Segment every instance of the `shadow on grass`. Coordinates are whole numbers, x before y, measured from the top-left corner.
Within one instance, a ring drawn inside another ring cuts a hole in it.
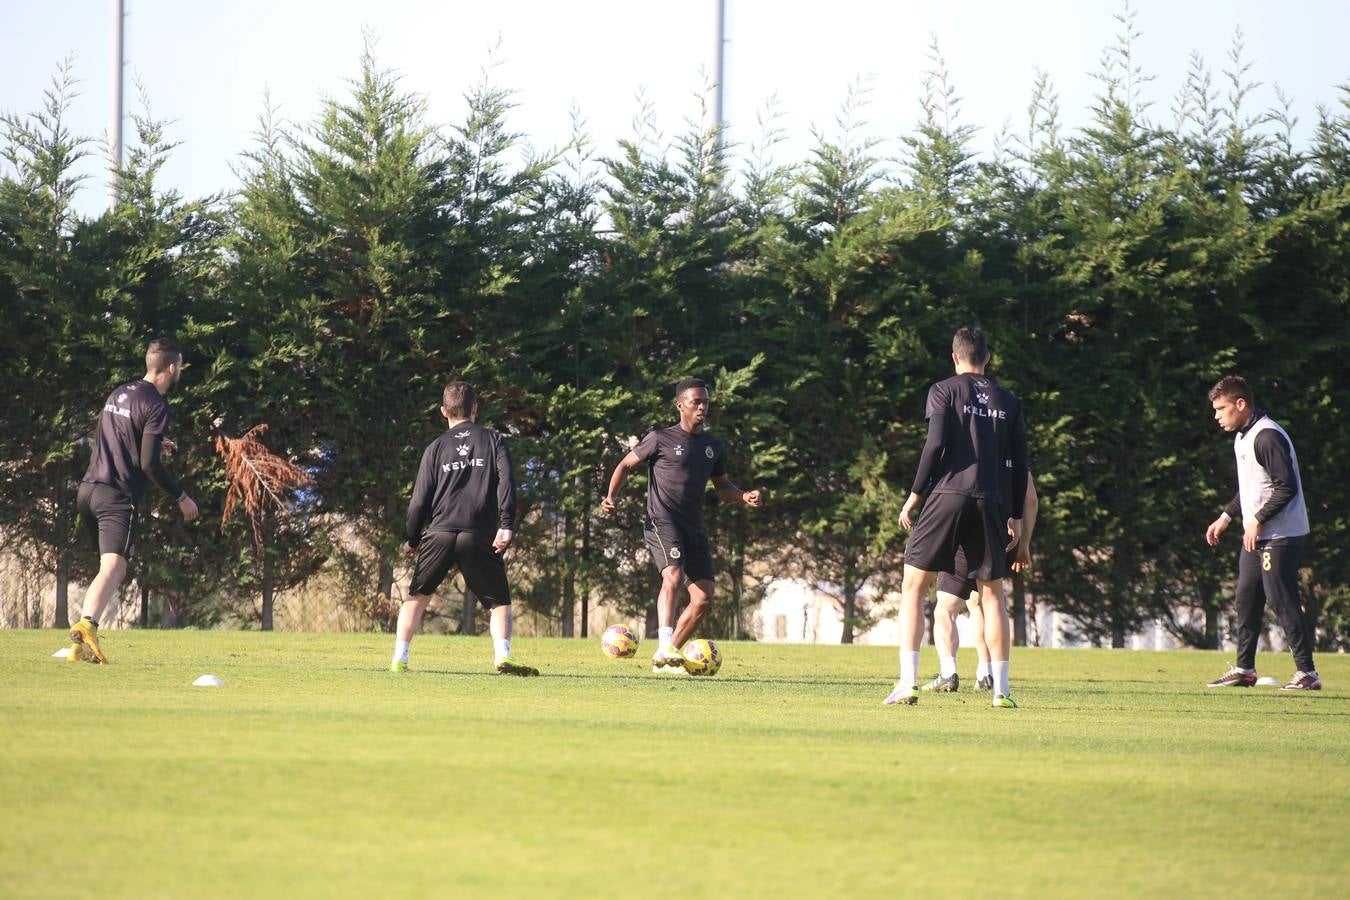
[[[686,683],[714,683],[819,686],[884,686],[894,683],[889,679],[843,679],[839,678],[819,679],[760,677],[739,675],[710,677],[704,676],[613,673],[559,672],[542,671],[539,676],[523,678],[519,676],[500,675],[494,672],[478,670],[473,671],[421,667],[395,675],[383,667],[376,669],[368,667],[346,667],[336,671],[375,673],[397,678],[433,675],[456,677],[484,677],[508,680],[572,680],[661,684]]]

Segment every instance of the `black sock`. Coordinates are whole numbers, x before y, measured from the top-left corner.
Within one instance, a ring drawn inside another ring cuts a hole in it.
[[[82,617],[91,623],[94,627],[98,627],[98,622],[90,616],[86,615]]]

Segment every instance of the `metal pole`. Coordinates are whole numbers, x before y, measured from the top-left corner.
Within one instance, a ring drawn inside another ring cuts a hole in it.
[[[112,0],[113,11],[112,50],[113,63],[112,78],[112,104],[109,139],[110,143],[110,168],[108,186],[108,205],[111,210],[117,203],[117,172],[122,167],[123,153],[123,117],[125,52],[124,31],[125,12],[124,0]]]
[[[716,0],[715,52],[714,57],[714,75],[715,79],[713,107],[713,125],[716,133],[720,133],[725,124],[723,103],[725,67],[724,60],[726,5],[724,0]]]

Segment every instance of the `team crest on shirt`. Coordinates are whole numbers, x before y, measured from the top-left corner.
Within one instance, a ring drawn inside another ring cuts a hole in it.
[[[468,456],[470,449],[469,445],[465,444],[461,444],[457,446],[457,453],[461,456]]]
[[[684,450],[683,445],[675,445],[673,449],[674,455],[677,457],[682,457]]]
[[[681,552],[678,547],[672,547],[669,551],[668,556],[672,559],[679,559],[681,556]]]
[[[711,446],[705,446],[705,454],[707,458],[711,460],[715,458],[715,452]]]

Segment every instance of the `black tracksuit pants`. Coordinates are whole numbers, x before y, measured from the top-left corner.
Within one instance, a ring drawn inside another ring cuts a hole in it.
[[[1305,672],[1315,671],[1313,660],[1313,635],[1301,604],[1298,583],[1298,570],[1305,538],[1300,536],[1259,543],[1255,552],[1240,549],[1235,599],[1238,623],[1237,666],[1253,670],[1265,606],[1270,605],[1284,633],[1298,670]]]

